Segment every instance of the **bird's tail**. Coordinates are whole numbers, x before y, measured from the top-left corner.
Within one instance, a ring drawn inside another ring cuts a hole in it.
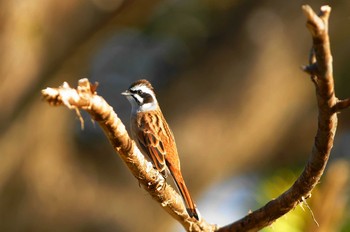
[[[198,220],[199,220],[199,214],[194,203],[188,190],[184,180],[180,171],[176,169],[176,170],[168,166],[170,172],[179,191],[183,199],[186,206],[186,209],[190,217],[194,218]]]

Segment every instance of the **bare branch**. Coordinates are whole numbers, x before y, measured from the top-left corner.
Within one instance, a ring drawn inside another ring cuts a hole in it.
[[[152,197],[155,200],[174,218],[182,224],[187,231],[193,231],[210,232],[216,229],[216,225],[210,225],[203,218],[198,221],[189,217],[182,200],[180,196],[171,186],[167,184],[162,176],[158,171],[154,169],[152,164],[146,160],[135,144],[130,138],[123,124],[111,107],[102,97],[97,95],[96,90],[97,84],[93,85],[86,79],[80,79],[77,89],[70,88],[66,82],[58,88],[47,88],[41,91],[45,100],[54,106],[63,105],[78,112],[81,109],[87,111],[95,121],[97,121],[104,131],[110,142],[122,159],[139,182]]]
[[[337,101],[334,91],[332,60],[329,41],[328,30],[328,21],[331,9],[329,6],[322,6],[321,11],[317,16],[310,6],[305,5],[302,8],[307,19],[307,27],[311,34],[313,42],[313,47],[309,59],[310,64],[302,69],[310,74],[316,89],[316,94],[319,112],[318,121],[318,128],[314,144],[310,158],[300,176],[290,188],[277,198],[269,202],[261,208],[251,213],[238,221],[219,229],[218,232],[239,231],[257,231],[271,224],[278,218],[290,211],[300,204],[305,199],[309,198],[313,189],[318,183],[325,169],[332,147],[337,125],[337,116],[335,112],[349,106],[349,100],[341,101]]]

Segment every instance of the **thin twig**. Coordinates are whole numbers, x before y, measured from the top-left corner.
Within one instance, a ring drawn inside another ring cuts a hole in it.
[[[332,110],[333,110],[333,112],[337,113],[345,109],[350,107],[350,98],[342,100],[338,100],[336,104],[334,106]]]

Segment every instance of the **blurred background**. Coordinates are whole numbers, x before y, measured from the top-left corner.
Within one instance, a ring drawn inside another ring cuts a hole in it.
[[[301,4],[310,4],[317,12],[322,4],[330,4],[332,8],[330,28],[337,96],[341,98],[349,97],[350,21],[350,1],[242,1],[236,0],[140,1],[104,0],[0,1],[0,8],[0,131],[0,231],[184,231],[181,227],[141,188],[111,147],[99,127],[91,122],[89,116],[83,113],[86,128],[82,131],[75,112],[63,107],[51,107],[41,100],[41,88],[57,87],[65,81],[75,87],[78,79],[86,77],[99,83],[98,92],[110,103],[127,126],[129,121],[130,105],[120,94],[135,80],[146,77],[155,87],[163,112],[174,132],[182,164],[182,173],[202,215],[208,221],[222,226],[238,219],[276,197],[290,186],[300,173],[310,154],[317,125],[317,111],[313,84],[307,75],[301,71],[300,66],[307,63],[311,40],[301,8]],[[350,110],[340,113],[334,148],[325,175],[307,202],[321,227],[317,226],[307,205],[297,208],[263,231],[350,231],[349,200]]]

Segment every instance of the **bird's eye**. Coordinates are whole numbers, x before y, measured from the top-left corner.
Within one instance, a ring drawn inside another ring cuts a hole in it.
[[[137,94],[142,95],[143,91],[142,90],[138,90],[137,93]]]

